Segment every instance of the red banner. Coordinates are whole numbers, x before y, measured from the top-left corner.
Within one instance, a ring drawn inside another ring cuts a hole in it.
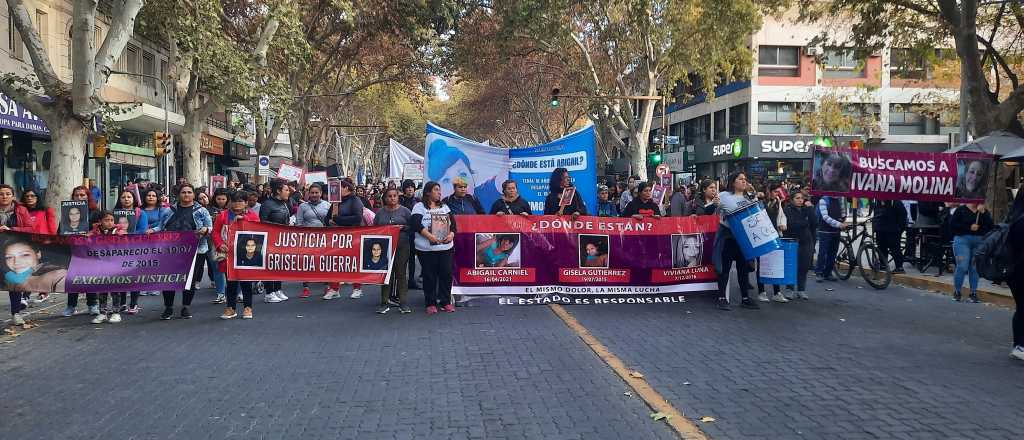
[[[387,283],[399,238],[400,227],[394,226],[339,228],[319,228],[288,226],[265,223],[239,222],[230,226],[228,243],[227,276],[229,280],[264,281],[294,281],[381,284]]]

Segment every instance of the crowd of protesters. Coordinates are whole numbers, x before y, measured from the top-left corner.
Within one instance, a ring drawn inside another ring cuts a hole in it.
[[[951,243],[954,258],[954,300],[961,301],[964,277],[968,279],[970,301],[978,302],[979,275],[972,259],[984,236],[995,227],[993,219],[984,205],[845,200],[837,197],[812,197],[807,182],[752,182],[747,174],[737,171],[721,179],[702,178],[657,192],[661,200],[654,200],[654,184],[634,177],[597,188],[597,206],[588,207],[578,192],[567,199],[562,194],[574,185],[566,168],[553,170],[543,211],[544,215],[618,217],[636,219],[719,214],[721,219],[713,246],[712,262],[718,277],[718,308],[731,310],[728,288],[733,267],[736,271],[742,309],[760,309],[759,302],[810,300],[806,278],[812,269],[817,282],[835,281],[833,274],[840,235],[850,227],[850,215],[866,211],[882,256],[893,258],[893,273],[904,272],[905,256],[913,256],[916,231],[907,227],[918,220],[932,218]],[[320,183],[303,186],[278,180],[260,186],[233,181],[213,192],[180,179],[167,194],[160,185],[137,180],[137,191],[121,191],[115,209],[136,210],[134,234],[149,234],[161,231],[195,231],[201,238],[195,262],[194,281],[182,294],[179,318],[192,318],[190,308],[205,271],[216,294],[211,302],[226,305],[221,319],[237,318],[237,302],[243,302],[242,319],[253,319],[253,296],[262,293],[265,304],[289,300],[280,281],[252,282],[226,279],[227,226],[239,220],[311,227],[393,225],[403,227],[389,283],[382,287],[376,313],[384,314],[395,308],[402,314],[411,312],[408,290],[423,288],[425,313],[454,312],[457,301],[451,297],[454,236],[459,215],[532,215],[531,207],[519,194],[515,180],[501,183],[501,197],[486,209],[470,192],[466,181],[456,177],[452,183],[453,193],[443,199],[438,182],[372,182],[364,186],[347,179],[340,180],[340,201],[327,201],[327,186]],[[749,278],[760,271],[758,263],[745,258],[726,219],[732,213],[758,203],[783,238],[796,241],[798,254],[796,284],[774,287],[770,296],[758,282],[756,300]],[[53,208],[44,206],[36,193],[28,189],[17,200],[13,187],[0,184],[0,229],[47,234],[61,233]],[[139,297],[156,292],[112,292],[86,295],[86,307],[94,323],[121,322],[123,316],[140,313]],[[94,192],[87,186],[75,187],[68,199],[85,202],[89,205],[88,234],[128,234],[109,211],[99,209]],[[1015,356],[1024,360],[1024,271],[1016,271],[1008,282],[1019,307],[1013,321]],[[1012,242],[1024,243],[1024,192],[1019,192],[1006,222],[1010,225]],[[47,300],[48,292],[10,292],[14,324],[24,323],[23,309],[30,303]],[[165,291],[161,319],[173,319],[176,292]],[[435,237],[431,222],[446,218],[452,233]],[[325,300],[340,298],[342,286],[328,282],[321,299]],[[64,317],[78,313],[79,294],[68,294]],[[361,285],[353,283],[349,298],[362,297]],[[299,298],[311,297],[310,283],[303,283]],[[1014,256],[1024,256],[1024,245]],[[422,269],[417,277],[416,260]]]

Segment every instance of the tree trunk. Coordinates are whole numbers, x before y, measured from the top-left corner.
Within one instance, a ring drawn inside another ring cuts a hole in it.
[[[196,123],[189,118],[181,134],[182,144],[182,159],[184,169],[182,174],[188,182],[194,185],[202,186],[206,179],[202,172],[200,147],[202,132],[202,124]]]
[[[82,174],[84,170],[85,145],[88,141],[88,130],[80,121],[72,117],[68,116],[59,120],[58,124],[47,124],[51,131],[52,152],[48,186],[45,200],[46,206],[53,208],[59,212],[60,201],[69,200],[74,188],[83,184]]]

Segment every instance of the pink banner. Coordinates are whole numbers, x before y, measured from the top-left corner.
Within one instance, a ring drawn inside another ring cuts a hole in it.
[[[993,184],[994,163],[993,156],[982,153],[937,153],[855,150],[836,148],[817,148],[814,153],[812,194],[875,199],[880,200],[911,200],[967,203],[984,201],[987,188]]]

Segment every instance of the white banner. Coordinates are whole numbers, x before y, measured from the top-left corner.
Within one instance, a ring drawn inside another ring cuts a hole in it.
[[[389,172],[388,177],[393,178],[402,178],[406,164],[424,163],[424,157],[411,150],[393,139],[390,139],[389,152]]]

